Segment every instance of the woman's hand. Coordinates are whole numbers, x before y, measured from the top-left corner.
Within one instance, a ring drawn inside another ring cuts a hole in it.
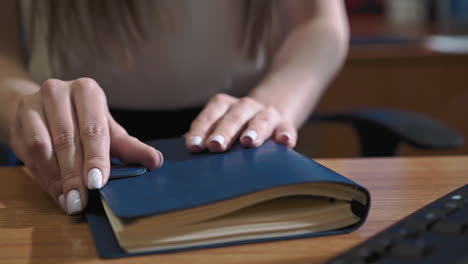
[[[268,70],[264,76],[249,93],[249,97],[238,99],[222,94],[216,95],[194,121],[186,138],[186,145],[190,151],[200,151],[206,148],[214,152],[222,152],[226,150],[240,137],[240,141],[243,145],[251,147],[259,146],[270,136],[277,142],[292,147],[296,144],[297,136],[297,130],[307,119],[317,104],[326,87],[342,65],[347,53],[349,41],[349,32],[345,9],[344,1],[334,1],[322,0],[318,1],[302,0],[296,1],[280,0],[279,4],[281,9],[285,11],[287,25],[284,39],[276,50]]]
[[[109,154],[117,157],[124,162],[139,163],[150,169],[162,166],[163,158],[160,152],[130,136],[122,127],[115,122],[109,113],[104,92],[94,80],[87,78],[81,78],[73,81],[48,80],[44,83],[39,91],[23,98],[18,106],[15,123],[10,130],[10,145],[17,156],[23,161],[30,171],[34,179],[67,214],[75,214],[81,212],[87,204],[87,189],[99,189],[107,183],[110,171],[110,163]]]
[[[291,148],[295,146],[297,138],[297,132],[293,124],[289,121],[284,119],[281,114],[274,107],[266,106],[248,96],[240,99],[224,94],[218,94],[213,97],[198,116],[192,123],[190,131],[186,134],[186,145],[189,150],[195,152],[201,151],[207,148],[212,152],[224,152],[240,137],[241,144],[247,147],[257,147],[270,137],[278,143],[283,144]]]

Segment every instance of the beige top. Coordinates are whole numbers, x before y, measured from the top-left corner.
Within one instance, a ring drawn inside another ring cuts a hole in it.
[[[212,95],[222,92],[237,96],[242,96],[255,85],[267,66],[264,58],[261,54],[254,60],[248,59],[238,47],[238,40],[240,27],[242,23],[241,5],[244,1],[234,0],[165,0],[165,5],[169,7],[172,16],[178,21],[176,32],[155,32],[157,43],[146,43],[134,53],[135,66],[129,70],[115,64],[105,64],[97,60],[93,65],[73,61],[73,67],[65,72],[52,72],[51,68],[60,68],[55,66],[51,67],[46,63],[47,51],[43,48],[41,43],[26,43],[29,50],[37,49],[29,60],[29,70],[34,80],[40,83],[49,78],[56,78],[68,80],[83,77],[90,77],[96,79],[106,93],[109,106],[130,109],[168,110],[200,106],[206,103]],[[27,14],[28,0],[23,0],[22,8],[23,14]],[[24,25],[28,25],[27,16],[23,16]]]

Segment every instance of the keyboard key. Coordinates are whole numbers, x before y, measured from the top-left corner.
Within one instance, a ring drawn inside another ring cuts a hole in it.
[[[397,230],[397,236],[399,236],[401,238],[405,238],[416,237],[419,233],[419,231],[413,228],[407,227],[402,227]]]
[[[432,209],[428,210],[428,213],[432,213],[431,212],[437,215],[443,216],[444,217],[449,215],[457,211],[458,208],[459,210],[459,207],[454,208],[449,206],[446,205],[448,204],[440,204],[436,206],[438,207],[430,208]]]
[[[463,234],[464,232],[468,227],[468,210],[461,210],[449,216],[448,216],[442,221],[434,225],[434,227],[430,230],[436,232],[440,232],[454,234]]]
[[[453,202],[451,203],[455,203],[459,206],[463,207],[468,205],[468,194],[459,194],[455,195],[452,195],[448,201],[446,202],[448,203]]]
[[[400,257],[405,258],[419,258],[423,257],[427,255],[431,252],[434,247],[434,246],[430,244],[426,241],[421,239],[412,239],[414,240],[401,241],[403,242],[397,244],[391,249],[390,253],[391,255]]]
[[[468,205],[468,194],[456,194],[451,196],[450,196],[448,200],[446,202],[447,206],[456,206],[459,208]]]
[[[445,217],[449,214],[457,209],[456,207],[445,207],[443,204],[444,209],[436,209],[420,214],[416,215],[412,217],[406,221],[405,226],[407,226],[415,229],[419,231],[427,231],[434,224]]]
[[[452,200],[445,202],[444,206],[456,209],[463,207],[465,203],[464,201],[456,200]]]
[[[377,250],[383,254],[385,253],[394,245],[395,241],[396,240],[386,237],[382,237],[374,241],[376,242],[371,244],[375,244]]]
[[[381,255],[379,252],[379,251],[367,246],[363,246],[365,247],[362,247],[357,250],[357,254],[358,258],[362,260],[366,263],[370,263],[377,260],[380,256]]]
[[[409,217],[405,222],[405,226],[413,228],[419,231],[425,231],[429,230],[432,225],[440,220],[444,218],[448,215],[458,210],[459,206],[454,204],[450,201],[446,203],[440,203],[432,205],[431,208],[422,211],[416,214]],[[452,204],[446,205],[450,202]]]
[[[452,195],[450,198],[450,199],[455,201],[462,200],[463,200],[464,196],[463,198],[463,195],[457,194],[456,195]]]

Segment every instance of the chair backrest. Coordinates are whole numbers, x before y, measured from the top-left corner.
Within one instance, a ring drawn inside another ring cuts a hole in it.
[[[420,149],[453,149],[462,147],[464,143],[464,138],[458,132],[431,118],[420,114],[398,110],[382,109],[365,109],[363,110],[317,114],[311,116],[310,121],[324,121],[349,123],[355,128],[360,140],[361,151],[361,155],[366,157],[387,156],[392,156],[396,154],[398,147],[401,143],[405,143]]]

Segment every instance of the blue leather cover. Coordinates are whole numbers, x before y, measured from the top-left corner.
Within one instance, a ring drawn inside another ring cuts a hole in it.
[[[111,180],[125,178],[133,177],[141,175],[147,172],[146,168],[134,166],[129,166],[112,164],[110,173],[109,178]]]
[[[270,141],[257,148],[245,149],[240,146],[235,146],[230,152],[219,154],[212,154],[208,153],[194,154],[187,151],[182,138],[170,139],[147,142],[161,151],[165,158],[163,167],[137,176],[121,179],[110,180],[100,193],[117,216],[128,219],[158,214],[202,205],[243,195],[261,190],[284,185],[314,182],[331,182],[350,185],[362,191],[370,199],[367,190],[350,180],[294,151]],[[120,249],[105,214],[99,201],[91,201],[87,213],[88,219],[100,256],[105,257],[119,257],[129,255]],[[361,220],[358,224],[338,230],[298,236],[300,237],[349,232],[362,224],[368,213],[370,202],[366,205],[357,205],[355,212],[360,214]],[[229,243],[228,245],[264,241],[264,239]],[[287,239],[296,237],[283,237]]]

